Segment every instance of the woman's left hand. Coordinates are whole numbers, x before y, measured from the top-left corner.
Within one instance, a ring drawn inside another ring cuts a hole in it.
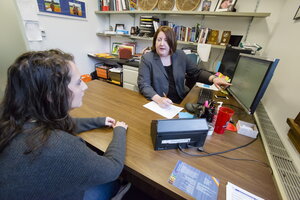
[[[105,126],[112,127],[115,123],[115,119],[108,117],[106,117],[105,122]]]
[[[224,78],[223,78],[217,77],[213,79],[213,84],[219,89],[224,89],[233,84],[228,83]]]

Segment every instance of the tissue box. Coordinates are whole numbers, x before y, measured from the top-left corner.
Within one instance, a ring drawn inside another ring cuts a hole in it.
[[[237,129],[237,133],[240,134],[253,138],[256,138],[258,133],[258,130],[255,124],[250,123],[239,120],[238,121],[236,125]]]

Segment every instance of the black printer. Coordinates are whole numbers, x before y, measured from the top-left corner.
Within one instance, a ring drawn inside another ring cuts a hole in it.
[[[208,131],[208,127],[206,119],[168,119],[166,120],[153,120],[151,124],[151,133],[154,149],[155,150],[159,150],[174,149],[178,148],[178,145],[183,148],[187,148],[188,146],[199,147],[203,147]]]

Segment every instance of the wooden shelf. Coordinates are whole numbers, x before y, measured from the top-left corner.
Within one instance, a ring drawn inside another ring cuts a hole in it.
[[[153,14],[157,14],[180,15],[194,15],[213,16],[232,17],[251,17],[264,18],[270,16],[270,13],[250,12],[218,12],[198,11],[163,11],[153,10],[151,11],[95,11],[96,14],[148,14],[146,15]]]
[[[101,33],[97,33],[98,36],[109,37],[113,36],[118,37],[127,37],[133,40],[146,40],[151,41],[154,39],[151,37],[143,37],[127,35],[117,34],[109,34]],[[198,44],[199,43],[191,42],[187,42],[178,40],[177,42],[178,44],[191,45],[197,46]],[[212,48],[221,49],[225,49],[226,46],[218,45],[212,45]]]

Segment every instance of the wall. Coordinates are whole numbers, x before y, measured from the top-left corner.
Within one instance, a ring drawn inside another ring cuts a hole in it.
[[[86,5],[86,13],[87,15],[86,20],[81,20],[75,17],[64,18],[57,15],[50,16],[38,14],[38,19],[40,23],[40,27],[45,31],[45,35],[42,42],[29,42],[30,50],[44,50],[54,48],[58,48],[66,52],[71,53],[74,55],[76,63],[81,73],[84,74],[92,72],[94,69],[94,65],[95,61],[91,59],[87,56],[87,53],[92,52],[101,52],[106,51],[108,45],[107,41],[104,41],[100,38],[96,36],[96,32],[98,28],[105,25],[104,20],[96,16],[94,12],[98,7],[98,1],[94,0],[84,1]]]
[[[18,55],[25,51],[28,47],[26,41],[24,37],[23,30],[21,24],[21,18],[16,6],[15,2],[10,0],[2,0],[0,3],[0,23],[1,27],[0,36],[0,90],[0,100],[2,98],[5,88],[7,77],[6,78],[7,69],[13,62]],[[9,19],[9,23],[7,23],[7,19]]]
[[[299,172],[300,170],[300,154],[297,152],[287,136],[289,128],[286,122],[287,118],[295,118],[300,111],[300,96],[299,89],[300,81],[299,77],[300,71],[299,63],[300,29],[300,19],[296,21],[293,18],[300,4],[298,0],[291,0],[287,1],[284,1],[284,3],[279,11],[280,15],[277,21],[277,25],[270,35],[270,39],[265,51],[267,56],[281,58],[277,69],[263,99],[263,103],[276,129],[280,136],[282,141],[288,150],[297,165]]]

